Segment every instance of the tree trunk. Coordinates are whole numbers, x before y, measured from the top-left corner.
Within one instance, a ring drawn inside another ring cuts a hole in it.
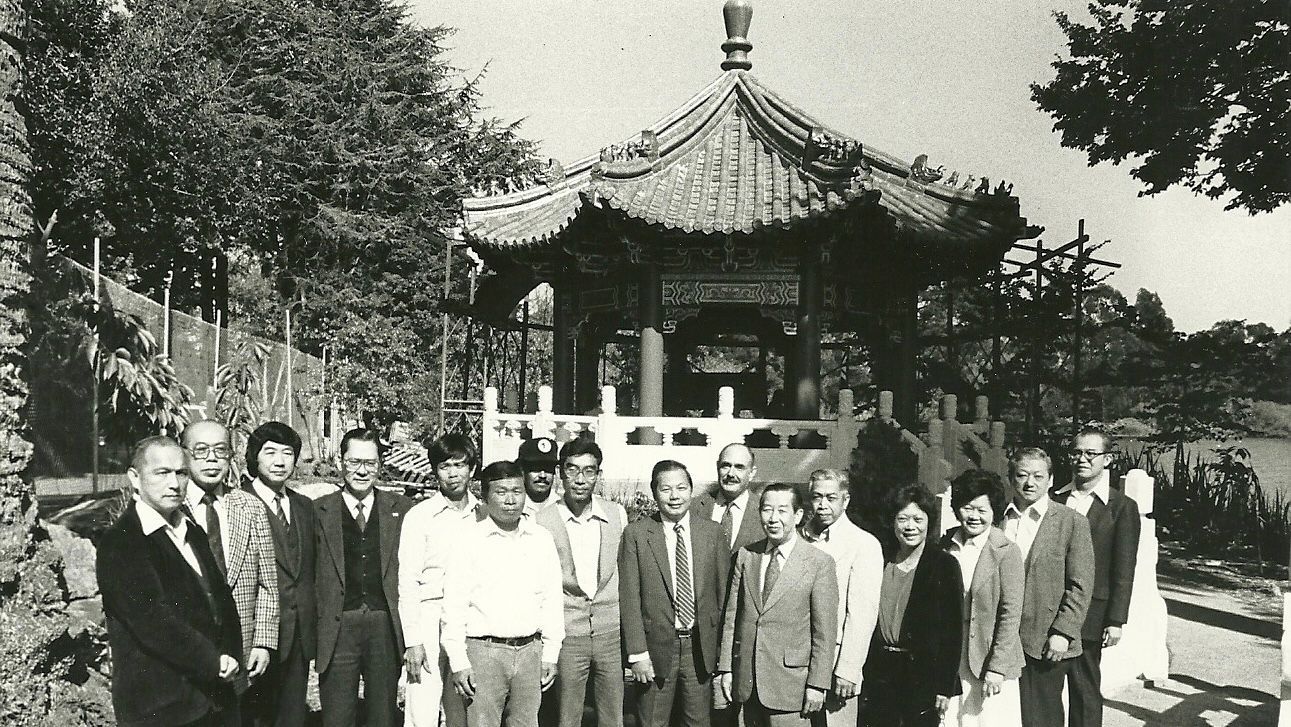
[[[34,229],[29,192],[31,168],[26,122],[16,103],[20,94],[28,19],[21,0],[0,0],[0,725],[104,724],[111,718],[102,679],[87,682],[85,668],[94,664],[103,650],[96,640],[97,626],[69,618],[67,585],[61,557],[37,519],[37,504],[32,484],[23,477],[33,449],[25,439],[28,387],[23,378],[28,330],[29,258]],[[74,684],[69,677],[74,670],[84,685]]]

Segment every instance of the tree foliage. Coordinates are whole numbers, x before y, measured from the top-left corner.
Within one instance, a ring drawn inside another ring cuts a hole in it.
[[[1064,146],[1086,151],[1090,163],[1138,161],[1131,174],[1145,185],[1144,194],[1153,195],[1177,184],[1212,198],[1226,198],[1226,209],[1243,209],[1253,214],[1272,210],[1291,200],[1291,5],[1282,0],[1168,2],[1162,0],[1095,0],[1089,4],[1090,24],[1079,23],[1064,12],[1055,16],[1067,38],[1069,57],[1055,60],[1056,78],[1045,84],[1032,84],[1032,96],[1039,108],[1053,116]]]

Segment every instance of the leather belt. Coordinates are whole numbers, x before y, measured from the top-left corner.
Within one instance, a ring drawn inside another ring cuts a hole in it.
[[[486,635],[484,636],[467,636],[468,640],[474,640],[481,641],[514,647],[524,646],[540,638],[540,633],[535,633],[526,636],[516,637],[502,637]]]

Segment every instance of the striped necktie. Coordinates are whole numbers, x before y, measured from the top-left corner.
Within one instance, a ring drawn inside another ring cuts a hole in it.
[[[675,557],[675,601],[676,621],[683,628],[688,628],[693,625],[695,617],[695,606],[686,534],[682,524],[678,523],[673,527],[676,534]]]

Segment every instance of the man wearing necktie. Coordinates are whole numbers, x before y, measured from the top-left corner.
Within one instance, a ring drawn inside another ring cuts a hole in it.
[[[316,642],[316,604],[314,587],[315,529],[312,501],[287,487],[287,481],[293,476],[302,445],[299,435],[284,422],[270,421],[259,426],[248,437],[245,464],[250,481],[242,490],[262,503],[270,532],[277,569],[279,611],[277,647],[268,671],[250,686],[244,704],[248,722],[259,727],[302,727],[307,717],[306,693],[309,661],[314,658]]]
[[[403,495],[380,490],[375,486],[380,476],[381,457],[379,436],[373,430],[353,429],[343,436],[338,450],[344,485],[341,491],[325,495],[314,503],[321,538],[315,580],[318,602],[318,643],[317,668],[324,727],[350,727],[357,724],[359,681],[363,680],[366,723],[369,727],[392,727],[396,722],[397,683],[403,663],[404,645],[398,606],[398,554],[403,517],[412,506],[412,501]]]
[[[727,540],[729,551],[732,556],[741,548],[762,538],[763,532],[756,505],[758,494],[752,483],[758,472],[752,450],[742,443],[734,443],[722,448],[717,461],[718,488],[712,493],[702,493],[695,496],[692,509],[696,514],[719,524]]]
[[[271,664],[271,651],[278,649],[279,600],[273,540],[265,508],[253,495],[227,487],[231,449],[227,430],[220,423],[207,420],[188,425],[181,434],[191,480],[186,496],[186,509],[193,521],[204,533],[218,569],[231,590],[241,623],[244,669],[235,685],[239,693],[245,693],[249,682],[256,682]]]
[[[112,699],[117,724],[127,727],[237,727],[239,716],[234,683],[239,676],[242,647],[238,615],[231,592],[221,576],[203,532],[188,521],[181,509],[189,479],[184,451],[174,440],[161,436],[144,439],[135,447],[127,475],[135,494],[133,503],[97,540],[96,565],[113,662]]]
[[[805,513],[800,494],[791,484],[769,484],[760,495],[759,511],[766,538],[738,551],[726,604],[718,667],[720,692],[727,701],[743,706],[745,724],[751,727],[809,727],[811,715],[821,710],[832,684],[837,637],[838,582],[833,558],[796,535]]]
[[[650,485],[659,510],[655,515],[635,521],[625,529],[619,555],[619,595],[623,642],[633,676],[637,719],[639,727],[708,727],[713,693],[712,676],[716,669],[721,613],[730,562],[728,546],[717,523],[690,513],[693,488],[690,475],[682,463],[666,459],[654,465]],[[675,710],[680,721],[670,719]]]

